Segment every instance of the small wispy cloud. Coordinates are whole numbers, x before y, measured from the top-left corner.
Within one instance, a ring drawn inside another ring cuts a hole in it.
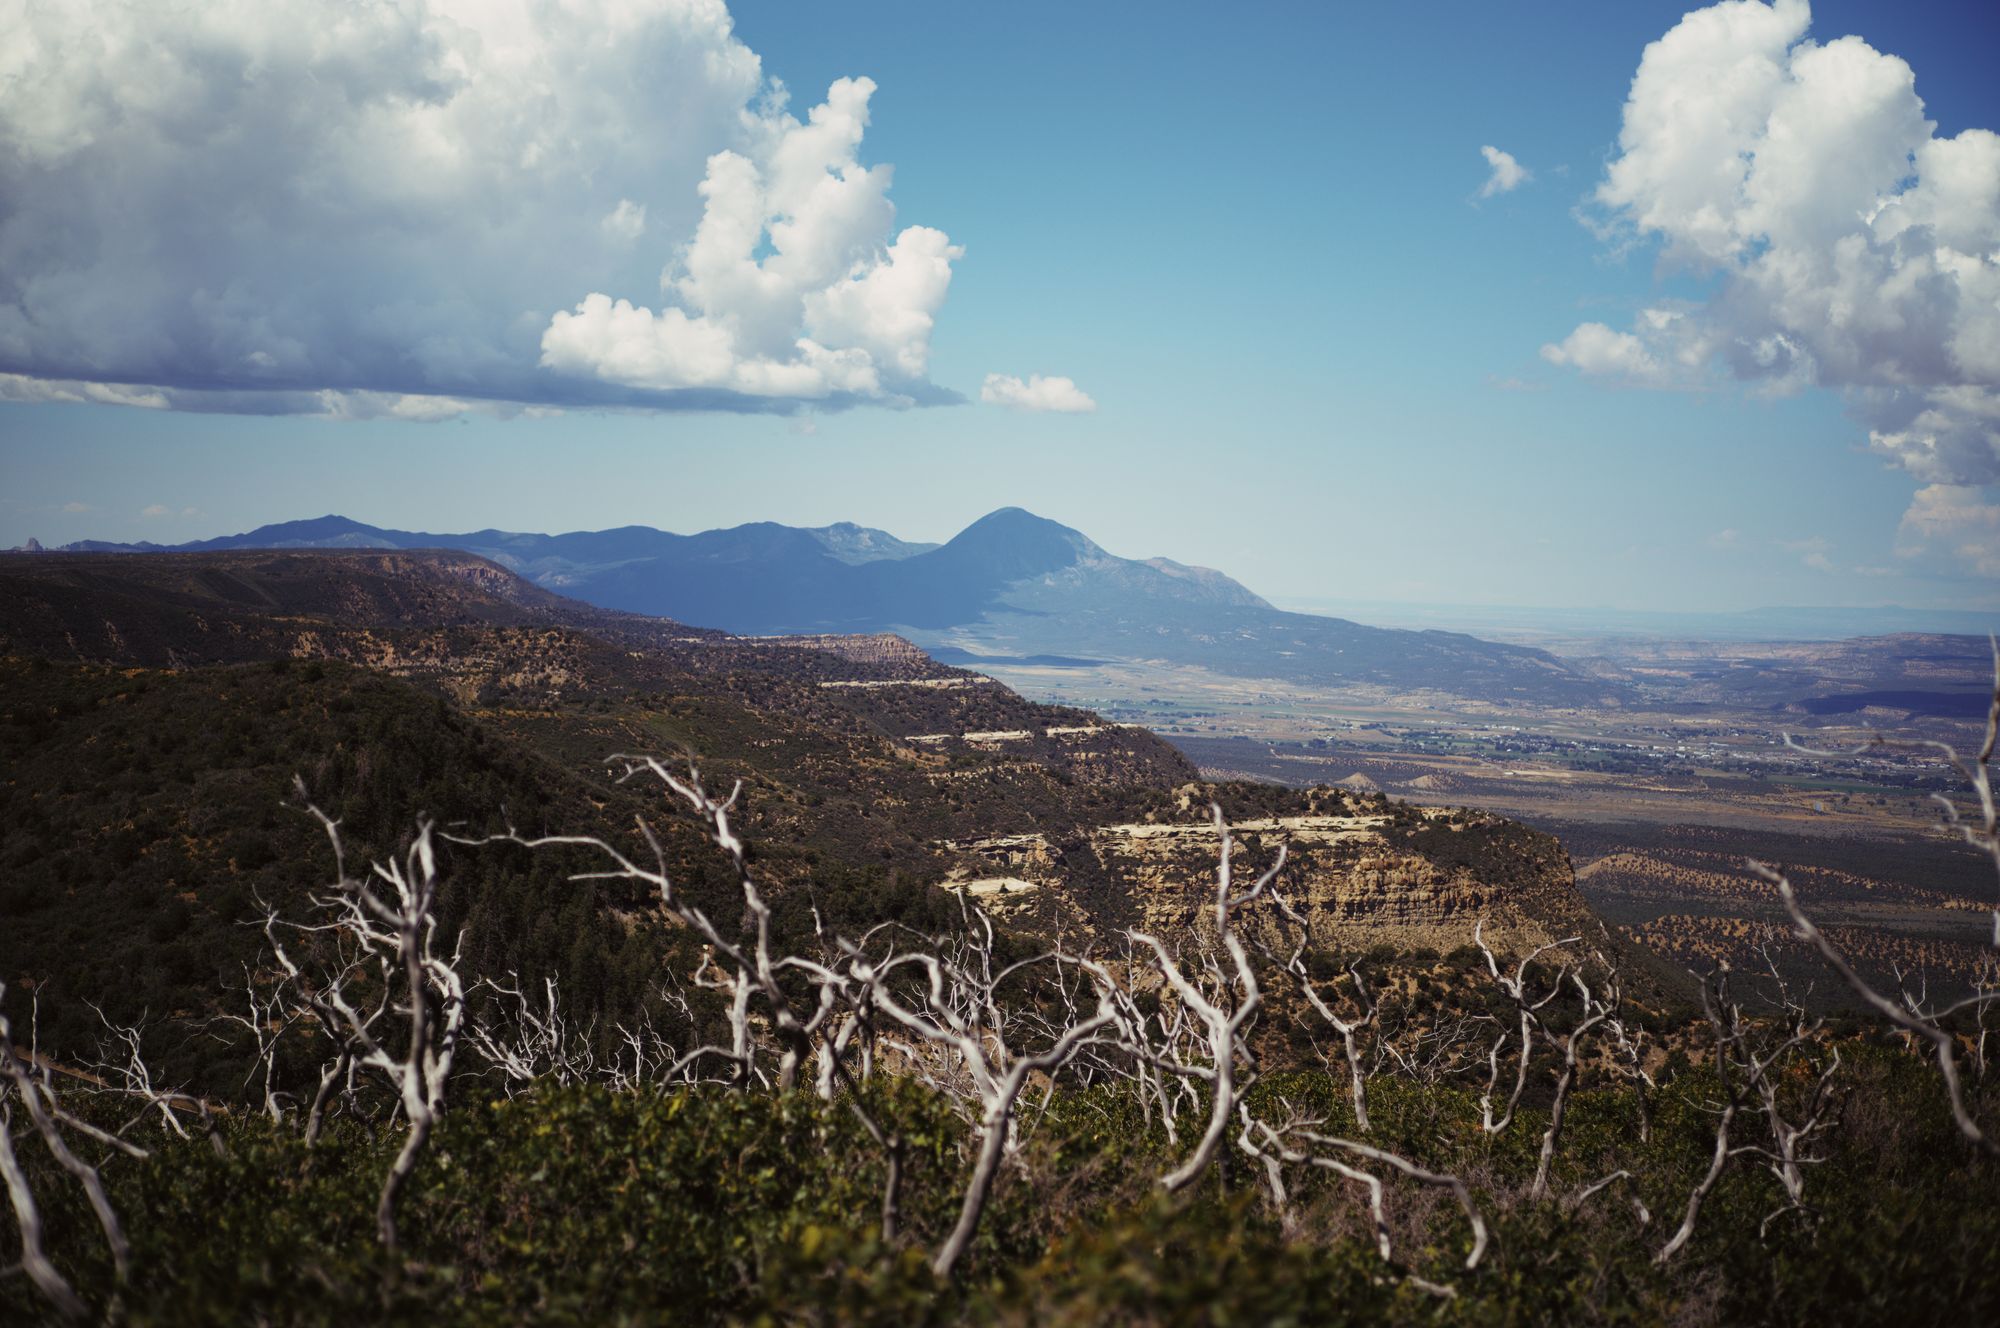
[[[629,199],[623,199],[602,219],[600,226],[607,235],[614,239],[627,242],[635,240],[644,232],[646,224],[646,206]]]
[[[1508,192],[1533,179],[1532,172],[1522,166],[1512,154],[1491,145],[1485,145],[1479,149],[1491,169],[1489,176],[1477,195],[1482,199]]]
[[[1645,336],[1617,330],[1597,321],[1582,323],[1561,341],[1542,345],[1540,357],[1549,364],[1577,369],[1585,374],[1613,379],[1629,386],[1658,388],[1681,387],[1692,388],[1701,384],[1700,372],[1709,350],[1698,329],[1679,309],[1663,306],[1644,310],[1639,317]]]
[[[95,509],[90,505],[79,501],[71,501],[62,505],[60,510],[66,514],[81,514],[90,512]]]
[[[160,391],[130,384],[87,382],[38,378],[21,374],[2,373],[0,377],[0,401],[27,404],[56,403],[82,403],[109,404],[151,409],[166,409],[170,405],[167,396]]]
[[[1831,573],[1836,570],[1830,556],[1833,547],[1830,541],[1819,535],[1796,540],[1780,540],[1774,541],[1780,548],[1799,557],[1802,565],[1814,570]]]
[[[1032,375],[1026,380],[1010,375],[988,374],[981,389],[981,402],[1030,412],[1089,413],[1097,410],[1097,403],[1068,377]]]

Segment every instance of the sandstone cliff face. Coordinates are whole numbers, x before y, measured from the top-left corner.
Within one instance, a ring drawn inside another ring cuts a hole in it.
[[[1293,908],[1310,920],[1316,949],[1358,952],[1380,945],[1447,952],[1472,941],[1474,927],[1484,918],[1486,936],[1499,948],[1520,949],[1579,934],[1593,941],[1601,928],[1577,894],[1568,858],[1554,840],[1484,814],[1422,810],[1321,790],[1295,812],[1233,821],[1235,888],[1244,889],[1286,849],[1286,863],[1275,882]],[[946,887],[964,891],[997,914],[1039,928],[1084,929],[1103,937],[1130,925],[1167,938],[1212,929],[1219,841],[1212,825],[1190,806],[1170,819],[1100,826],[1068,844],[1032,834],[950,844],[958,859]],[[1275,911],[1263,905],[1246,912],[1246,927],[1277,944]]]
[[[900,677],[917,678],[950,675],[953,671],[941,667],[923,651],[904,638],[891,634],[859,634],[855,635],[807,635],[749,638],[754,641],[792,648],[818,650],[835,655],[852,663],[873,666],[886,678]]]
[[[603,650],[587,638],[557,629],[505,629],[461,636],[450,632],[379,632],[368,630],[324,631],[304,626],[289,643],[288,657],[304,660],[325,659],[354,664],[404,678],[432,682],[461,704],[473,705],[484,690],[497,688],[554,699],[587,690],[592,660]]]

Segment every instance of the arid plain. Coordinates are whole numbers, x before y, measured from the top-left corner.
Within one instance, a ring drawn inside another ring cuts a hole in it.
[[[1572,856],[1583,893],[1602,914],[1675,961],[1703,969],[1717,959],[1807,971],[1774,891],[1745,865],[1752,858],[1786,868],[1832,930],[1881,975],[1955,984],[1979,961],[1994,902],[1991,872],[1948,824],[1938,798],[1962,787],[1934,743],[1971,753],[1980,739],[1994,666],[1985,641],[1904,635],[1835,642],[1711,642],[1609,637],[1542,642],[1573,664],[1626,686],[1635,703],[1602,709],[1527,705],[1361,686],[1328,690],[1153,661],[984,666],[1029,697],[1091,708],[1114,721],[1144,724],[1183,749],[1209,776],[1380,790],[1414,803],[1488,808],[1558,835]]]

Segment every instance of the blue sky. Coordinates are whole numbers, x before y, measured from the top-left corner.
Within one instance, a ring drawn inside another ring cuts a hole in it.
[[[509,168],[439,200],[392,160],[336,198],[324,178],[285,182],[287,237],[261,212],[277,194],[248,148],[200,194],[178,199],[168,181],[121,199],[120,150],[79,94],[74,125],[0,95],[0,120],[20,149],[0,192],[47,205],[0,215],[0,293],[61,291],[67,323],[0,318],[0,358],[16,400],[0,405],[0,542],[199,537],[330,511],[398,527],[555,529],[854,521],[941,540],[990,508],[1015,503],[1081,528],[1114,552],[1217,565],[1268,596],[1724,610],[1776,603],[2000,608],[2000,447],[1982,413],[2000,388],[1968,352],[1936,372],[1912,332],[1907,380],[1885,404],[1877,338],[1858,367],[1793,308],[1817,290],[1774,290],[1755,264],[1789,244],[1811,256],[1814,196],[1694,272],[1690,213],[1652,226],[1690,166],[1678,156],[1608,206],[1592,196],[1620,156],[1621,111],[1646,46],[1676,27],[1686,5],[1232,6],[733,4],[734,45],[706,30],[683,78],[720,84],[714,51],[753,51],[802,117],[839,78],[873,79],[857,167],[894,164],[893,183],[856,184],[857,207],[894,203],[871,253],[922,227],[949,288],[900,286],[838,318],[808,289],[805,331],[851,357],[822,372],[788,360],[798,326],[772,324],[776,358],[738,343],[708,379],[681,368],[657,274],[695,234],[702,158],[729,146],[778,175],[730,120],[756,76],[734,69],[701,105],[671,80],[690,37],[638,71],[623,104],[579,119],[625,132],[578,181]],[[2000,125],[1991,5],[1817,5],[1810,40],[1855,36],[1910,65],[1935,140]],[[72,256],[34,237],[91,228],[122,206],[148,237],[63,284]],[[1797,89],[1861,105],[1881,62],[1815,74],[1794,34],[1765,32]],[[1065,377],[1096,406],[1085,414],[982,403],[988,375]],[[31,71],[60,83],[116,84],[115,57],[48,40],[28,57]],[[748,316],[722,280],[680,288],[692,333]],[[493,237],[424,245],[519,206],[518,256],[465,257]],[[1988,286],[1965,282],[1942,327],[1976,349]],[[230,307],[230,355],[207,358],[189,304]],[[1851,135],[1901,152],[1894,87]],[[1529,178],[1483,199],[1487,144],[1512,154]],[[284,392],[232,374],[268,336]],[[587,289],[662,314],[638,327],[580,303]],[[1936,233],[2000,224],[1976,192]],[[210,207],[251,238],[209,248],[199,224]],[[605,206],[644,191],[644,230],[629,236]],[[182,175],[201,176],[238,127],[222,121]],[[1778,339],[1780,364],[1728,365],[1759,336]],[[414,362],[467,410],[409,393]],[[369,129],[340,144],[394,155],[406,139]],[[1662,75],[1696,81],[1721,55],[1711,46]],[[284,413],[321,386],[341,394],[331,413]],[[519,275],[526,307],[473,304]],[[46,399],[148,395],[177,409]],[[274,138],[271,163],[317,159]],[[1655,336],[1646,310],[1689,314]],[[403,236],[396,218],[446,208]],[[891,254],[868,272],[923,271]],[[146,225],[170,207],[197,224]]]

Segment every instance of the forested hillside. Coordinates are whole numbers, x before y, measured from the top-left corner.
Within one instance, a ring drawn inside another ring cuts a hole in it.
[[[1,735],[7,766],[0,834],[12,926],[6,1008],[21,1020],[30,988],[48,991],[50,1047],[72,1055],[103,1031],[89,1000],[123,1021],[207,1012],[258,960],[260,901],[284,909],[326,882],[331,861],[293,791],[295,778],[348,829],[359,856],[386,853],[425,815],[457,830],[620,835],[658,800],[615,783],[603,764],[615,752],[642,752],[698,762],[710,783],[743,780],[742,817],[775,884],[784,916],[800,927],[814,904],[858,923],[939,907],[947,884],[1026,874],[1037,889],[1005,903],[1010,927],[1090,935],[1131,923],[1156,899],[1183,916],[1202,876],[1207,792],[1173,748],[1141,729],[1106,724],[1086,711],[1032,704],[980,675],[938,665],[894,638],[739,638],[569,602],[468,555],[360,552],[0,559]],[[1471,837],[1361,831],[1390,823],[1363,799],[1248,786],[1225,793],[1253,853],[1289,845],[1300,889],[1329,908],[1361,862],[1381,881],[1342,906],[1391,930],[1373,938],[1447,949],[1465,939],[1478,911],[1572,929],[1585,916],[1558,846],[1543,846],[1533,889],[1438,888],[1455,875],[1503,888],[1528,860],[1512,850],[1467,857]],[[482,970],[536,981],[560,971],[582,1017],[642,1011],[661,936],[643,901],[601,886],[570,887],[553,865],[488,861],[440,898],[440,923],[461,927]],[[187,1072],[227,1053],[218,1041],[158,1033],[153,1050]],[[678,876],[699,892],[714,866],[687,834],[671,838]],[[1175,841],[1120,828],[1175,821],[1197,836],[1163,858]],[[1307,822],[1328,815],[1363,818],[1331,839]],[[1422,890],[1429,904],[1398,903],[1403,890]]]

